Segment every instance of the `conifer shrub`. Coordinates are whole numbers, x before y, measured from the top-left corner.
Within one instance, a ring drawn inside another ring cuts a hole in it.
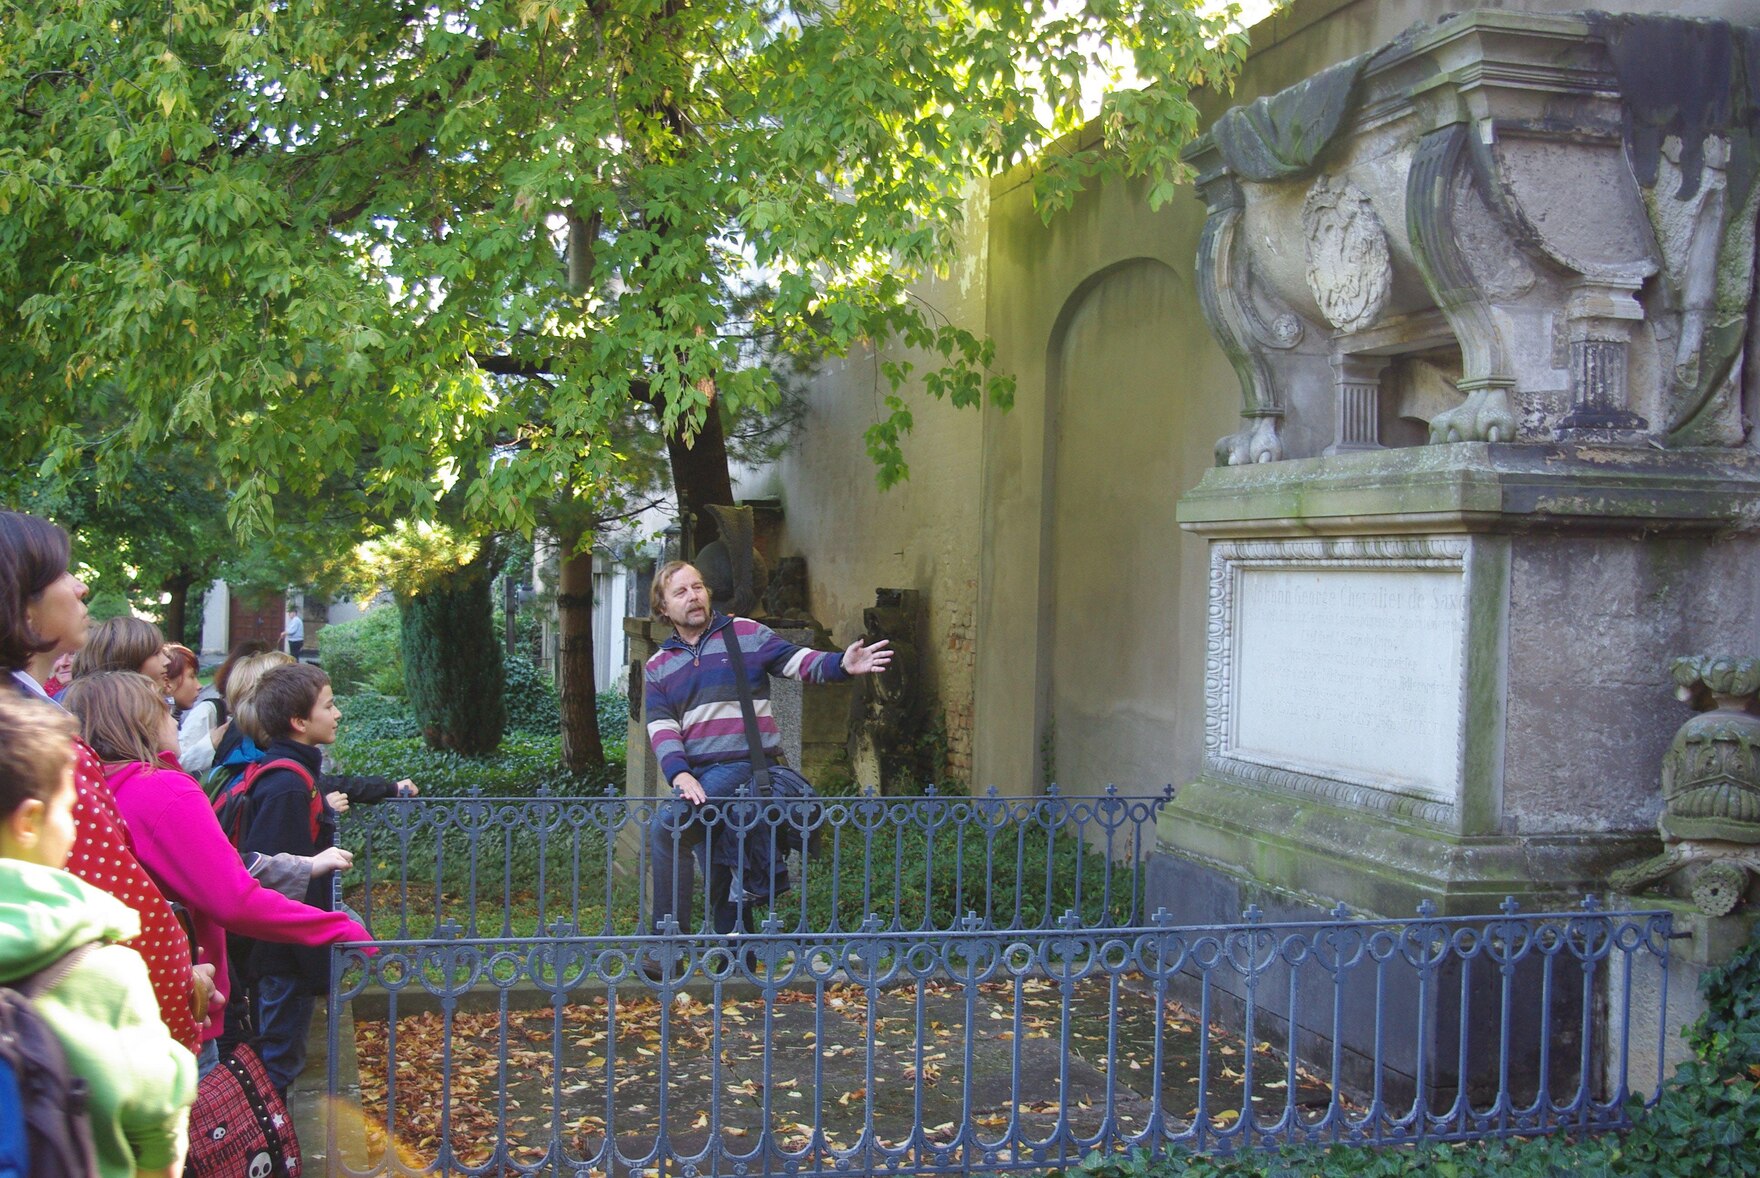
[[[503,652],[494,629],[491,595],[492,563],[478,559],[431,581],[417,593],[400,601],[404,677],[415,719],[430,747],[471,755],[486,754],[497,749],[507,725]]]
[[[541,734],[554,734],[560,731],[560,715],[558,697],[554,685],[526,655],[517,653],[505,655],[505,687],[508,729]]]

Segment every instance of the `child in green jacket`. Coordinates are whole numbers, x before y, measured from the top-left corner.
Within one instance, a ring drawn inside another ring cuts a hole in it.
[[[144,961],[120,942],[140,933],[138,916],[118,900],[61,870],[74,841],[73,722],[57,709],[0,691],[0,983],[12,983],[51,965],[73,948],[97,943],[56,986],[36,998],[36,1009],[61,1040],[71,1070],[85,1080],[98,1172],[104,1178],[175,1178],[183,1167],[188,1113],[196,1095],[195,1057],[173,1039],[161,1020]]]

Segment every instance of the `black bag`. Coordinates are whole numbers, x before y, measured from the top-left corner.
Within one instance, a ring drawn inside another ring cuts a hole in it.
[[[736,858],[745,867],[757,867],[756,871],[743,870],[735,885],[745,902],[773,901],[792,887],[785,864],[771,861],[771,854],[784,857],[797,847],[809,855],[816,850],[821,833],[816,791],[804,777],[782,763],[772,767],[764,751],[742,650],[734,624],[730,622],[723,632],[723,640],[734,674],[752,769],[752,796],[779,804],[774,811],[782,819],[768,846],[760,846],[755,854],[739,853]]]
[[[0,1175],[17,1166],[16,1173],[34,1178],[87,1178],[96,1173],[95,1152],[90,1128],[87,1083],[71,1072],[61,1041],[36,1009],[33,1001],[54,988],[94,946],[89,943],[69,951],[44,969],[0,989]]]

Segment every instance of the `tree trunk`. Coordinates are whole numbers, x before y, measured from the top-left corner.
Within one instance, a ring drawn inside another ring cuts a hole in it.
[[[591,534],[582,526],[567,526],[560,531],[561,561],[558,589],[558,680],[563,766],[572,773],[592,773],[605,769],[605,756],[598,723],[594,666],[592,553],[587,542]]]
[[[497,749],[506,725],[504,656],[493,623],[491,586],[499,561],[494,543],[488,542],[472,562],[441,577],[418,594],[399,605],[406,685],[412,709],[429,746],[475,756]]]
[[[186,628],[188,593],[194,582],[193,574],[181,570],[165,579],[161,586],[162,590],[168,594],[168,600],[165,606],[162,631],[168,641],[188,646]],[[193,646],[199,648],[199,641]]]
[[[677,492],[680,524],[683,530],[682,551],[688,560],[705,545],[719,538],[713,517],[703,509],[709,504],[730,505],[734,502],[724,433],[718,408],[712,400],[701,428],[692,442],[687,445],[681,428],[668,435],[667,442],[674,484]]]

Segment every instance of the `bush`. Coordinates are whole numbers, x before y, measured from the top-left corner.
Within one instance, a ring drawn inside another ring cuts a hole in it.
[[[406,701],[369,690],[357,692],[338,701],[343,711],[343,734],[350,743],[363,748],[377,742],[416,738],[422,734]]]
[[[126,596],[118,592],[108,591],[99,591],[91,596],[87,603],[89,620],[92,624],[118,617],[132,615],[132,609]]]
[[[317,637],[322,663],[337,695],[354,695],[365,689],[399,700],[405,697],[400,621],[396,608],[381,605],[352,620],[326,626]]]
[[[612,756],[613,748],[622,749],[626,747],[628,737],[629,717],[628,699],[625,694],[615,691],[600,691],[595,698],[600,734],[608,758]]]
[[[559,736],[508,731],[496,753],[470,758],[451,751],[430,749],[420,736],[379,736],[370,726],[353,724],[350,718],[355,701],[343,700],[345,721],[335,752],[335,760],[344,772],[413,779],[421,787],[423,796],[460,796],[477,789],[490,796],[532,796],[543,790],[564,796],[600,796],[623,791],[624,764],[610,760],[603,774],[573,775],[561,770]]]
[[[558,733],[560,726],[558,697],[554,686],[529,658],[521,653],[505,655],[505,694],[508,729],[534,733]]]

